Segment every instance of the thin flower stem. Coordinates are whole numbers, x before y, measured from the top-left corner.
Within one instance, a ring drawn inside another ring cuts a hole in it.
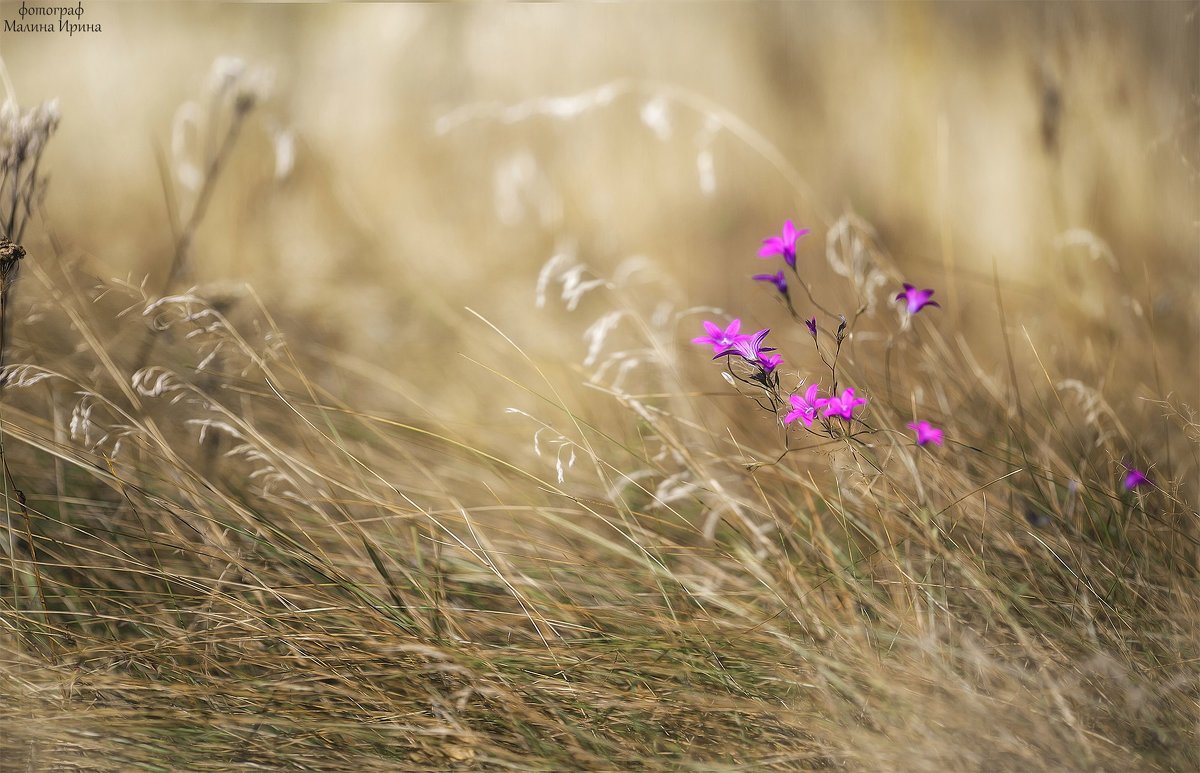
[[[831,376],[832,382],[831,395],[836,394],[838,385],[837,374],[837,367],[843,340],[841,336],[835,337],[836,343],[835,353],[832,364],[826,362],[827,367],[831,369]],[[825,361],[823,355],[821,360]]]
[[[811,289],[807,282],[802,278],[796,268],[793,265],[792,270],[797,282],[803,287],[811,303],[819,310],[823,313],[832,318],[837,318],[837,315],[827,309],[816,301]]]
[[[803,319],[795,309],[791,298],[789,294],[785,294],[784,297],[788,311],[793,320],[797,322],[803,322]]]
[[[774,466],[779,464],[789,453],[796,449],[789,447],[785,439],[785,449],[778,457],[771,461],[767,462],[757,462],[746,465],[746,471],[752,472],[764,467]]]

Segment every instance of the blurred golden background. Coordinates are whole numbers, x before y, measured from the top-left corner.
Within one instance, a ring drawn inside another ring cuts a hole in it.
[[[968,331],[995,329],[993,265],[1011,296],[1010,314],[1068,354],[1080,342],[1053,333],[1069,318],[1082,335],[1117,341],[1148,316],[1158,344],[1197,378],[1197,323],[1198,6],[1194,3],[1063,4],[805,3],[598,5],[313,5],[87,2],[84,22],[103,24],[100,34],[3,34],[0,51],[20,103],[59,98],[63,120],[44,163],[51,178],[44,221],[65,251],[85,256],[82,265],[100,277],[165,275],[172,251],[161,167],[182,199],[181,156],[192,136],[179,130],[180,111],[201,109],[214,60],[235,56],[270,73],[270,96],[246,125],[197,237],[189,281],[247,280],[298,333],[432,386],[440,382],[423,353],[467,351],[483,334],[468,305],[533,351],[579,361],[587,350],[579,332],[595,318],[570,323],[552,305],[531,314],[538,271],[555,253],[568,252],[603,277],[637,254],[670,279],[675,307],[716,306],[766,325],[779,314],[747,276],[769,265],[754,258],[758,244],[788,216],[814,230],[800,251],[818,289],[833,276],[823,257],[826,230],[845,212],[871,223],[907,280],[939,289],[946,319]],[[1176,375],[1170,390],[1196,390],[1197,384]],[[17,4],[4,3],[3,18],[15,19]],[[1115,288],[1125,307],[1107,302]]]

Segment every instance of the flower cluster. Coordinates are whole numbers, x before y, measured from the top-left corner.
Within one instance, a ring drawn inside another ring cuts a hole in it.
[[[816,316],[803,317],[796,310],[785,270],[752,275],[754,280],[772,286],[796,322],[802,322],[816,345],[818,355],[832,376],[832,387],[824,394],[819,383],[809,383],[802,393],[781,391],[778,370],[784,358],[766,343],[769,328],[752,333],[741,333],[741,319],[734,319],[724,328],[710,321],[703,322],[706,335],[694,338],[693,343],[713,346],[713,360],[725,358],[729,377],[760,390],[754,396],[760,405],[774,413],[786,428],[799,423],[809,430],[835,437],[839,427],[844,428],[846,437],[853,437],[856,420],[867,432],[877,431],[858,417],[857,411],[868,404],[868,398],[859,395],[854,387],[847,387],[838,392],[838,358],[853,322],[844,315],[834,314],[818,304],[799,270],[797,250],[800,238],[810,233],[807,229],[798,229],[790,219],[784,223],[780,233],[764,239],[758,254],[760,258],[782,257],[786,269],[792,273],[791,280],[801,286],[818,311],[838,321],[836,331],[819,327]],[[894,301],[903,302],[904,325],[926,308],[941,308],[932,298],[934,289],[918,289],[914,284],[904,283]],[[945,431],[922,419],[908,423],[917,447],[940,446],[945,443]],[[1121,483],[1126,492],[1154,485],[1143,471],[1126,465]],[[828,345],[823,347],[819,333],[823,333]]]
[[[834,387],[823,397],[819,383],[809,384],[804,394],[779,394],[777,370],[784,358],[765,343],[769,328],[751,334],[741,333],[741,319],[734,319],[724,328],[711,321],[703,322],[706,335],[692,339],[695,344],[713,346],[713,359],[736,359],[750,366],[750,376],[741,380],[766,391],[767,404],[780,416],[784,426],[798,421],[810,430],[819,418],[826,432],[833,432],[830,420],[839,418],[848,429],[856,419],[856,410],[868,404],[867,398],[856,395],[855,387],[847,387],[838,395],[836,365],[848,324],[845,316],[838,315],[839,323],[836,333],[831,334],[836,349],[831,362],[825,357],[818,339],[818,327],[816,315],[803,319],[797,314],[789,292],[789,282],[784,270],[756,275],[752,279],[773,286],[786,303],[794,319],[802,321],[817,345],[818,353],[832,372]],[[792,221],[784,222],[780,233],[763,240],[758,255],[765,259],[782,257],[786,267],[803,284],[798,268],[797,246],[800,238],[808,234],[809,229],[797,229]],[[912,316],[928,306],[939,306],[930,299],[933,290],[918,290],[912,285],[904,283],[904,291],[897,295],[897,300],[907,300],[907,312]],[[943,432],[926,422],[907,425],[915,431],[917,445],[943,444]]]

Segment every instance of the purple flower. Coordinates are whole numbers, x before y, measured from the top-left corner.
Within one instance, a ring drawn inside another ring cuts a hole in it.
[[[809,233],[808,229],[796,230],[791,220],[784,222],[781,234],[764,239],[759,252],[759,257],[768,258],[778,255],[782,255],[789,266],[796,268],[796,243],[798,238]]]
[[[917,444],[922,446],[928,443],[939,445],[943,445],[943,430],[933,427],[928,421],[924,421],[917,423],[910,423],[906,426],[915,431]]]
[[[854,397],[855,389],[847,388],[840,397],[822,398],[815,401],[814,405],[819,408],[824,407],[824,416],[829,417],[838,416],[849,422],[853,419],[853,412],[856,407],[867,403],[867,399]]]
[[[768,282],[774,285],[781,295],[788,295],[788,287],[785,276],[782,270],[772,274],[758,274],[753,276],[753,280]]]
[[[803,396],[793,394],[789,396],[789,401],[794,409],[783,417],[784,424],[790,423],[798,419],[810,428],[816,416],[818,385],[814,383],[810,385]]]
[[[691,339],[694,344],[709,344],[713,346],[714,352],[728,348],[739,341],[749,339],[749,335],[739,334],[741,320],[734,318],[727,328],[723,330],[717,325],[708,321],[704,321],[703,325],[708,335]]]
[[[1143,485],[1151,485],[1151,482],[1143,472],[1135,468],[1129,467],[1124,478],[1123,485],[1126,490],[1132,490]]]
[[[783,361],[782,355],[776,354],[767,356],[764,351],[760,351],[757,362],[763,369],[764,373],[769,374],[775,370]]]
[[[932,289],[918,290],[912,285],[904,283],[904,291],[900,293],[896,296],[895,300],[907,300],[907,310],[910,315],[915,314],[926,306],[941,307],[938,303],[929,299],[934,292]]]
[[[772,347],[763,347],[762,343],[770,329],[763,329],[751,335],[740,335],[728,346],[715,353],[714,360],[724,356],[736,354],[751,362],[758,362],[763,352],[774,351]]]
[[[813,337],[815,338],[817,334],[817,324],[815,316],[807,320],[805,320],[805,324]]]

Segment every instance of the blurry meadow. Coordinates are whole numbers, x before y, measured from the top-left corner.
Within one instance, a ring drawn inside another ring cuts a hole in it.
[[[0,113],[0,236],[1,329],[0,770],[891,770],[922,771],[1195,770],[1200,764],[1200,418],[1200,6],[1194,3],[1065,4],[319,5],[87,2],[84,16],[100,33],[0,33],[6,105]],[[691,342],[736,318],[746,334],[766,327],[780,366]],[[865,402],[850,419],[784,420],[813,383],[827,399],[850,386]],[[788,220],[801,227],[787,303],[761,275],[786,268],[758,251]],[[904,283],[934,290],[941,307],[915,308],[895,300]],[[944,431],[944,443],[918,444],[907,424],[926,420]]]

